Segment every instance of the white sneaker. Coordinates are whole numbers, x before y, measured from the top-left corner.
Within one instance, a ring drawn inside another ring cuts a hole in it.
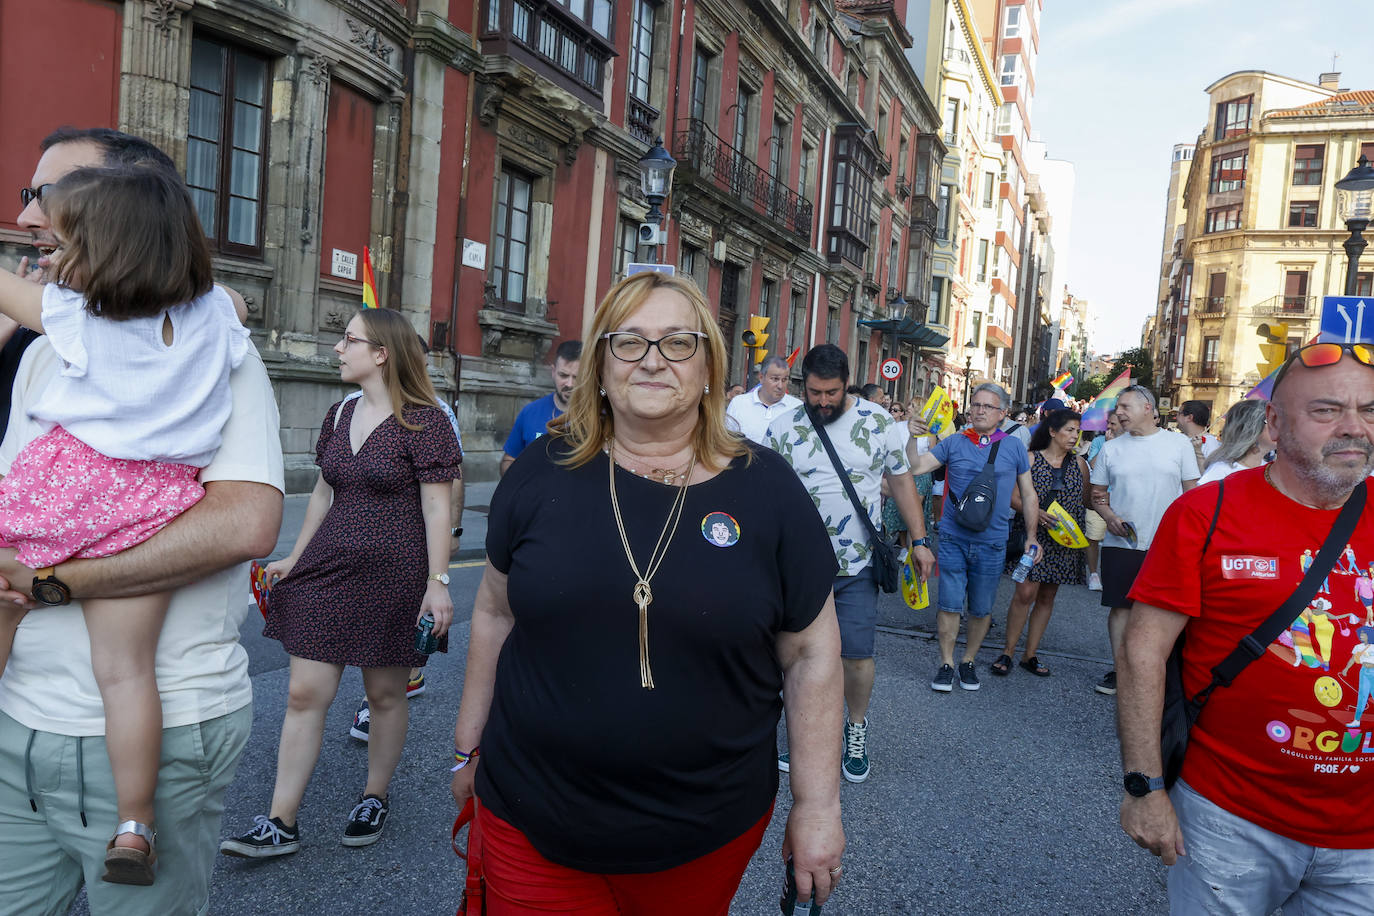
[[[1095,573],[1089,573],[1087,586],[1088,590],[1101,592],[1102,588],[1102,584],[1099,574]]]

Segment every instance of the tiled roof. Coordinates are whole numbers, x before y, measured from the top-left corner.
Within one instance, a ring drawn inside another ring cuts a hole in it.
[[[1332,115],[1339,115],[1347,112],[1365,114],[1374,108],[1374,90],[1358,90],[1339,93],[1328,98],[1293,108],[1276,110],[1265,113],[1265,117],[1328,117]]]

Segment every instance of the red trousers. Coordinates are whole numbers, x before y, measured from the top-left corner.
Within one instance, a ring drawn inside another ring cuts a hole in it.
[[[603,875],[575,870],[551,862],[538,853],[518,829],[493,814],[484,806],[479,806],[475,826],[480,835],[486,886],[486,911],[489,916],[520,916],[553,913],[581,916],[726,916],[747,865],[760,844],[773,812],[771,808],[754,826],[719,849],[675,868],[652,873]]]

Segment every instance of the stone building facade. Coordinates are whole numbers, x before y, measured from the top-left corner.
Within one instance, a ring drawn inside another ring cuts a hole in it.
[[[940,141],[936,108],[903,54],[912,42],[890,0],[99,0],[0,0],[0,68],[10,92],[0,158],[8,188],[27,186],[41,138],[60,125],[112,126],[150,138],[170,153],[193,190],[222,281],[242,291],[250,306],[249,324],[277,389],[290,490],[313,484],[313,444],[326,408],[343,393],[331,349],[361,300],[361,255],[370,248],[381,303],[405,313],[430,347],[431,376],[460,416],[470,479],[493,478],[506,434],[520,406],[550,390],[550,352],[561,340],[579,338],[593,308],[629,263],[649,256],[634,238],[647,207],[639,192],[637,161],[659,136],[680,163],[665,222],[667,241],[654,255],[698,280],[734,346],[731,376],[743,380],[747,369],[739,338],[751,313],[770,317],[771,351],[784,355],[828,339],[848,349],[857,381],[870,381],[887,354],[913,361],[927,325]],[[11,266],[32,248],[13,220],[17,203],[0,217],[0,260]],[[54,47],[75,79],[48,79]],[[908,370],[896,387],[904,394],[916,374]]]
[[[1182,279],[1170,285],[1180,307],[1157,321],[1156,340],[1163,333],[1166,363],[1174,368],[1171,391],[1175,403],[1193,399],[1210,402],[1216,415],[1244,396],[1261,378],[1260,325],[1283,325],[1289,352],[1312,338],[1318,331],[1322,296],[1342,293],[1347,260],[1341,244],[1348,234],[1337,213],[1334,183],[1351,170],[1362,153],[1374,161],[1374,92],[1339,90],[1339,74],[1324,74],[1315,84],[1261,71],[1243,71],[1227,75],[1207,88],[1210,109],[1180,195],[1185,213],[1176,245],[1165,250],[1162,271]],[[1357,291],[1368,296],[1374,270],[1359,273]]]

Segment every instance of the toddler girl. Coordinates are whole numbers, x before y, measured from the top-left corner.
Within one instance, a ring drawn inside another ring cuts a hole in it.
[[[42,199],[59,246],[50,259],[51,282],[41,287],[0,269],[0,311],[46,335],[63,368],[28,411],[48,431],[23,447],[0,486],[0,539],[44,580],[66,559],[110,556],[144,541],[205,495],[197,474],[214,457],[231,405],[228,373],[240,364],[249,346],[242,302],[213,284],[209,251],[191,197],[179,178],[160,167],[80,168],[59,181]],[[170,592],[127,598],[86,598],[82,607],[90,641],[92,666],[105,709],[107,746],[117,797],[119,823],[107,851],[105,881],[151,885],[156,854],[152,825],[162,729],[161,705],[155,677],[155,652]],[[23,611],[13,611],[0,618],[0,672],[7,660]]]

